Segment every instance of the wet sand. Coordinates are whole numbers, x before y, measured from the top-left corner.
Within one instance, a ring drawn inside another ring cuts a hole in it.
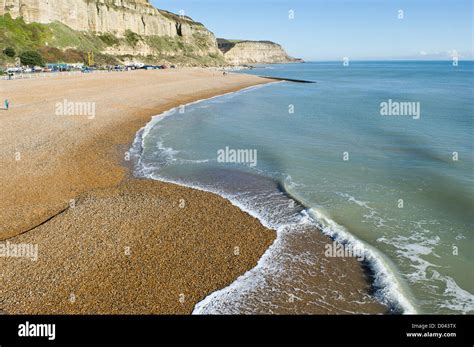
[[[275,232],[265,228],[255,219],[216,195],[174,185],[131,177],[127,153],[136,133],[151,117],[175,106],[268,82],[264,79],[241,74],[222,76],[220,72],[201,69],[146,71],[41,78],[32,80],[0,81],[0,97],[10,99],[11,109],[0,111],[0,192],[0,241],[16,244],[24,243],[38,245],[38,261],[25,258],[0,257],[0,310],[8,314],[35,313],[96,313],[107,314],[190,313],[196,303],[212,292],[229,284],[238,276],[255,266],[258,260],[275,239]],[[57,104],[65,101],[94,103],[96,116],[57,114]],[[354,260],[347,269],[363,294],[369,289],[362,268]]]

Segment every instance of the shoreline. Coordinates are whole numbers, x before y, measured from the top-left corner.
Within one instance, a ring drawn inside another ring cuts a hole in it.
[[[87,135],[81,143],[76,137],[72,142],[78,147],[64,151],[80,162],[71,162],[70,156],[58,156],[71,165],[73,173],[80,177],[74,180],[60,163],[53,163],[53,171],[60,177],[43,177],[41,170],[23,180],[20,174],[20,183],[33,185],[41,182],[50,188],[53,181],[60,189],[62,180],[76,189],[56,192],[49,197],[55,207],[67,205],[73,195],[74,207],[37,226],[29,219],[34,228],[26,233],[0,234],[1,240],[39,244],[40,254],[38,262],[33,264],[24,259],[0,259],[6,284],[0,291],[0,297],[4,298],[0,310],[8,314],[29,313],[99,313],[103,314],[120,313],[191,313],[196,304],[212,293],[226,287],[255,266],[275,240],[275,232],[265,227],[254,217],[233,206],[231,202],[217,195],[167,183],[132,178],[133,174],[122,156],[130,147],[134,140],[129,134],[143,126],[144,120],[183,104],[221,95],[223,89],[230,93],[246,88],[241,83],[237,86],[218,87],[218,90],[189,94],[177,100],[167,100],[159,107],[143,107],[132,115],[126,113],[134,108],[124,105],[121,133],[118,141],[114,134],[96,133],[92,136],[88,132],[95,129],[86,128]],[[57,154],[57,148],[46,148],[46,156],[38,149],[38,141],[32,146],[35,153],[39,154],[39,163],[27,155],[34,168],[44,168],[42,160],[51,159],[48,155]],[[231,79],[244,79],[250,88],[267,82],[257,77],[248,75],[232,75]],[[13,168],[20,163],[9,163],[0,174],[4,179],[8,176],[7,189],[19,168]],[[155,236],[142,232],[151,225],[158,225],[157,235],[164,237],[159,243]],[[106,156],[89,152],[103,147],[103,135],[113,137],[106,142]],[[181,197],[192,205],[181,210],[177,207],[176,197]],[[246,253],[236,258],[232,251],[237,243]],[[55,210],[49,206],[49,211],[42,210],[31,218],[38,220],[38,215],[50,215]],[[166,269],[166,275],[156,279],[156,263],[160,270]],[[91,176],[97,178],[96,172],[104,174],[106,180],[90,181]],[[14,104],[11,110],[20,109],[30,104]],[[215,226],[224,226],[227,232],[223,235]],[[201,70],[189,69],[197,74],[212,74]],[[38,139],[49,141],[51,129],[47,128],[47,137]],[[70,131],[74,124],[66,124],[66,134]],[[101,166],[89,172],[91,163]],[[34,124],[36,111],[28,120]],[[9,223],[3,214],[2,226]],[[205,76],[209,78],[223,80],[220,76]],[[79,88],[90,88],[89,82]],[[58,195],[62,196],[62,203],[57,202]],[[49,80],[53,87],[58,81]],[[202,259],[203,252],[210,259]],[[2,131],[11,129],[2,125]],[[231,78],[224,77],[225,84]],[[187,270],[192,263],[198,264]],[[97,80],[99,76],[86,79]],[[20,192],[24,199],[25,190]],[[32,201],[39,195],[33,194]],[[235,230],[235,236],[228,230]],[[26,171],[32,173],[31,166]],[[18,217],[18,208],[14,214]],[[33,285],[28,279],[34,279]]]
[[[275,231],[277,235],[271,246],[264,253],[254,268],[248,270],[233,281],[229,286],[221,288],[209,294],[202,300],[197,303],[193,310],[192,314],[213,314],[213,311],[206,311],[205,306],[211,302],[214,298],[220,295],[226,296],[226,290],[234,286],[239,286],[238,282],[253,271],[257,271],[264,266],[264,258],[268,257],[276,243],[281,242],[282,235],[278,231],[279,227],[269,222],[262,215],[248,207],[237,199],[233,198],[218,190],[211,189],[198,183],[193,183],[159,177],[152,176],[140,172],[137,177],[176,185],[217,195],[225,199],[242,211],[257,219],[265,227]],[[377,268],[381,267],[380,263],[370,260],[363,260],[359,265],[367,279],[370,286],[369,291],[371,296],[375,298],[379,304],[386,308],[388,314],[395,314],[412,313],[410,304],[405,304],[405,297],[395,289],[395,294],[402,295],[402,300],[392,297],[388,299],[384,297],[379,297],[377,291],[382,290],[387,290],[393,291],[393,287],[398,287],[398,282],[391,284],[384,283],[383,286],[377,287],[380,282],[380,276],[377,276]],[[138,131],[132,148],[134,155],[137,159],[134,168],[140,170],[140,162],[144,139],[152,128],[159,122],[165,118],[175,115],[179,108],[191,106],[230,94],[241,93],[259,88],[265,87],[271,84],[283,82],[279,80],[262,85],[248,87],[241,90],[214,96],[209,98],[195,101],[174,107],[160,114],[155,116],[144,126]],[[303,211],[315,224],[319,224],[318,220],[311,216],[308,212],[310,208],[284,188],[281,184],[275,181],[280,192],[303,207]],[[351,235],[352,241],[348,241],[348,238],[341,237],[340,233],[335,232],[331,235],[324,231],[322,227],[318,225],[318,230],[322,237],[328,237],[332,240],[353,243],[355,237]],[[385,275],[391,271],[382,266],[382,271]],[[373,254],[369,258],[374,259]],[[357,243],[362,242],[357,239]]]
[[[127,151],[132,143],[138,129],[139,129],[149,122],[151,117],[160,114],[180,105],[201,100],[220,95],[222,91],[230,93],[244,88],[266,83],[273,82],[255,76],[238,74],[238,75],[228,76],[220,80],[226,82],[229,86],[223,86],[213,90],[192,90],[191,93],[179,94],[179,90],[172,90],[175,95],[171,100],[168,96],[162,102],[153,102],[154,105],[137,106],[133,105],[133,100],[128,100],[126,104],[120,104],[121,111],[132,113],[119,120],[121,125],[127,128],[117,132],[120,139],[112,138],[120,148],[108,148],[109,152],[113,155],[113,159],[107,158],[107,166],[121,169],[118,174],[110,175],[110,174],[105,177],[104,181],[112,179],[117,183],[123,179],[127,174],[124,170],[119,168]],[[40,103],[51,104],[48,110],[49,116],[54,116],[55,107],[54,102],[59,102],[63,101],[61,96],[46,99],[43,95],[39,97],[40,101],[29,104],[23,101],[29,101],[26,96],[19,102],[10,96],[10,110],[6,113],[2,113],[2,121],[0,130],[4,136],[4,142],[8,148],[0,150],[0,158],[4,159],[11,168],[15,168],[16,164],[24,164],[24,152],[21,147],[33,147],[32,144],[22,145],[21,141],[18,141],[17,136],[7,133],[9,127],[17,124],[4,124],[5,120],[5,116],[9,116],[16,112],[20,113],[25,111],[25,107],[38,107]],[[76,81],[81,84],[77,89],[84,90],[91,81],[103,81],[108,78],[118,80],[122,77],[130,81],[132,75],[140,75],[147,80],[152,78],[153,72],[147,71],[121,72],[120,73],[91,75],[83,76],[60,76],[46,80],[25,80],[5,81],[5,87],[12,83],[21,84],[28,83],[37,85],[40,84],[53,85],[57,83],[72,81]],[[63,116],[55,117],[57,121],[60,117],[69,118],[63,121],[70,123],[64,125],[64,129],[58,129],[64,132],[68,132],[74,127],[78,127],[80,131],[87,132],[93,123],[101,117],[100,114],[90,122],[83,116]],[[16,229],[28,230],[39,225],[53,215],[62,210],[68,205],[65,200],[61,205],[61,207],[43,214],[44,218],[36,218],[36,223],[29,222],[27,227],[16,227]],[[21,234],[19,230],[7,230],[4,224],[8,225],[11,221],[4,222],[7,216],[0,214],[0,241]],[[220,78],[220,75],[203,69],[190,68],[175,72],[179,75],[189,72],[195,72],[202,75],[206,78]],[[87,144],[91,140],[96,140],[96,134],[84,134],[85,139],[80,138],[81,142],[79,145]],[[7,175],[8,170],[4,168],[0,173],[0,177],[5,178],[8,186],[8,180],[13,180],[12,175]],[[53,148],[46,148],[50,154],[63,155],[62,151],[57,151]],[[40,125],[41,118],[36,116],[30,120],[36,123],[31,126]],[[29,124],[19,117],[15,122],[20,124],[25,127]],[[116,126],[114,120],[107,119],[106,127]],[[96,148],[105,145],[109,147],[115,145],[108,142],[106,143],[94,144]],[[100,182],[97,187],[108,186],[109,182]],[[232,81],[227,77],[244,80],[241,83]],[[52,93],[44,93],[50,95],[58,92],[58,88],[53,88]],[[98,110],[98,113],[103,112],[111,113],[111,110]],[[7,193],[15,194],[14,188],[8,187],[13,191],[7,191]],[[99,109],[100,101],[93,100]],[[110,104],[113,100],[106,100],[105,104]],[[32,219],[31,216],[24,215],[25,219]],[[60,157],[61,161],[65,161],[69,158]],[[177,83],[177,87],[181,89],[182,83]],[[157,92],[156,100],[162,96]],[[14,94],[23,93],[19,89]],[[46,141],[42,137],[36,141]],[[175,71],[170,71],[169,75],[173,75]],[[95,91],[91,90],[88,94],[92,94]],[[71,152],[70,148],[66,148],[68,152]],[[35,109],[30,111],[38,113]],[[110,98],[110,93],[105,94]],[[0,203],[0,208],[5,208]],[[15,155],[19,155],[17,161]],[[14,176],[16,170],[12,170]],[[93,180],[90,176],[86,178]],[[16,140],[10,142],[9,139]],[[33,152],[36,148],[31,148]],[[122,177],[115,177],[118,175]]]
[[[222,76],[202,69],[190,69],[162,74],[144,72],[36,81],[14,81],[18,92],[7,115],[2,113],[0,130],[7,140],[11,139],[11,146],[0,153],[7,164],[0,173],[5,180],[6,193],[10,182],[29,186],[32,201],[37,197],[31,192],[41,184],[40,195],[52,189],[55,194],[48,197],[54,207],[34,217],[22,209],[33,229],[26,233],[17,230],[14,236],[8,226],[8,209],[18,216],[15,201],[27,202],[28,196],[12,186],[10,192],[21,195],[3,202],[1,242],[36,244],[39,250],[38,261],[33,263],[29,259],[0,257],[4,284],[0,290],[0,310],[7,314],[92,314],[141,314],[160,313],[177,314],[190,313],[196,303],[209,293],[229,284],[240,274],[253,267],[274,238],[274,233],[221,197],[170,184],[133,178],[124,158],[137,132],[153,116],[180,104],[268,82],[264,79],[243,75]],[[80,126],[50,114],[54,111],[54,101],[63,99],[63,91],[74,79],[78,85],[75,94],[84,93],[82,99],[91,97],[91,93],[101,93],[104,100],[120,91],[127,97],[119,102],[134,102],[126,82],[146,85],[134,94],[140,98],[141,108],[136,113],[127,103],[120,113],[113,110],[115,97],[103,113],[99,112],[95,120],[75,119]],[[57,177],[50,177],[47,170],[36,172],[30,168],[43,165],[42,144],[49,145],[56,126],[61,131],[51,151],[57,160],[49,171]],[[45,83],[60,94],[49,100],[54,91],[40,90],[41,105],[48,105],[49,115],[35,110],[36,100],[20,100],[21,95]],[[15,128],[37,130],[36,125],[42,130],[31,143],[32,156],[27,150],[21,151],[21,162],[12,161],[13,149],[30,145],[31,138],[19,136],[12,138]],[[67,207],[70,196],[74,196],[74,208],[68,207],[63,213],[43,223],[56,206]],[[33,124],[18,127],[8,123],[35,122],[36,117],[43,124],[46,117],[56,118],[48,125]],[[75,191],[55,191],[53,183],[60,187],[63,180],[66,185],[78,185]],[[143,93],[148,93],[150,102],[157,105],[143,105]],[[65,141],[73,142],[66,152],[60,145]],[[92,127],[103,119],[106,123],[97,130]],[[106,175],[105,180],[89,181],[91,177],[98,178],[101,174]],[[31,173],[24,182],[19,171]],[[232,252],[238,244],[241,251],[238,257]],[[146,83],[158,85],[156,93]],[[182,198],[187,205],[184,209],[178,205]],[[114,91],[104,90],[104,84]],[[84,137],[77,136],[82,129]]]

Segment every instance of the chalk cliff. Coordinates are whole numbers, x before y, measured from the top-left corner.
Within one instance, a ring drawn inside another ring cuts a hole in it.
[[[10,23],[4,27],[16,26],[18,30],[10,35],[0,35],[0,46],[13,47],[18,51],[29,49],[39,49],[50,61],[73,60],[91,50],[102,57],[102,61],[143,61],[170,62],[187,65],[220,65],[229,64],[233,65],[267,63],[280,63],[298,61],[287,54],[280,45],[267,41],[239,41],[219,40],[219,46],[214,34],[203,25],[184,15],[178,15],[153,7],[148,0],[0,0],[0,17],[9,14],[10,18],[3,18]],[[30,23],[41,23],[39,29]],[[29,41],[24,43],[23,37],[28,37]]]
[[[270,64],[277,63],[300,62],[301,60],[296,58],[290,57],[279,44],[269,41],[237,41],[233,40],[217,39],[219,48],[224,54],[225,61],[233,65],[256,64]]]
[[[165,11],[157,9],[150,4],[148,0],[0,0],[0,16],[9,13],[12,18],[22,17],[26,23],[38,23],[47,24],[59,22],[76,31],[100,34],[108,34],[118,38],[123,38],[132,32],[136,39],[133,45],[115,44],[105,50],[107,54],[152,55],[156,53],[173,54],[180,48],[186,48],[186,52],[201,56],[212,55],[217,58],[223,54],[218,50],[215,36],[201,24],[186,16],[181,16]],[[149,37],[161,37],[182,44],[166,47],[159,47],[150,43]],[[187,44],[193,47],[182,47]]]
[[[197,31],[213,36],[202,24],[194,22],[188,17],[175,15],[165,11],[161,11],[153,7],[148,0],[0,0],[0,14],[9,13],[14,18],[22,16],[27,23],[35,22],[45,24],[57,21],[69,26],[72,30],[89,31],[100,33],[112,33],[121,37],[128,29],[140,35],[149,36],[155,35],[160,36],[181,36],[188,37]]]

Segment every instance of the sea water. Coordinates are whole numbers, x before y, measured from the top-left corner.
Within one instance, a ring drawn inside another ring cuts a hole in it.
[[[301,292],[311,293],[314,288],[296,275],[301,267],[307,272],[318,268],[310,238],[297,248],[287,241],[304,225],[313,225],[340,242],[360,246],[374,274],[374,297],[396,311],[410,313],[474,313],[474,240],[473,165],[474,63],[460,61],[456,67],[451,61],[408,62],[352,62],[347,66],[338,62],[325,62],[263,66],[244,73],[316,81],[312,84],[280,82],[248,89],[177,108],[155,118],[138,135],[140,158],[137,168],[137,175],[184,184],[218,193],[261,220],[263,224],[278,231],[278,238],[256,267],[238,279],[230,286],[214,293],[196,306],[195,313],[224,313],[281,312],[276,295],[282,283]],[[313,305],[325,306],[323,299]]]

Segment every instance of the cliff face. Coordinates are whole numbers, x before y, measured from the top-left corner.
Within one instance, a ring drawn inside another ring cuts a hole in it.
[[[161,36],[191,36],[194,31],[208,31],[200,24],[194,22],[187,17],[179,17],[170,13],[162,12],[155,8],[146,0],[0,0],[0,14],[9,13],[13,18],[22,17],[28,23],[34,22],[46,24],[57,21],[62,23],[77,31],[90,31],[100,33],[111,33],[121,36],[128,30],[144,36],[154,35]]]
[[[269,64],[278,63],[299,62],[300,60],[289,56],[280,45],[269,41],[230,41],[222,39],[218,39],[219,47],[224,54],[225,61],[233,65],[256,64]]]
[[[215,36],[201,24],[194,21],[188,17],[180,16],[154,8],[147,0],[0,0],[0,16],[9,13],[12,18],[22,17],[26,23],[41,23],[45,24],[59,22],[76,31],[90,32],[98,34],[104,33],[111,34],[119,38],[126,36],[127,32],[132,32],[141,37],[164,37],[178,40],[183,43],[196,43],[195,48],[192,53],[202,56],[208,55],[223,56],[218,49]],[[117,45],[107,48],[107,54],[121,54],[148,55],[156,53],[154,47],[149,45],[145,39],[131,46]]]
[[[131,61],[168,62],[186,65],[218,65],[229,64],[234,65],[268,63],[281,63],[299,61],[287,55],[280,45],[266,41],[234,41],[220,40],[219,45],[214,35],[203,25],[185,16],[179,16],[153,7],[148,0],[0,0],[0,16],[4,16],[4,21],[14,20],[11,24],[29,31],[31,35],[19,34],[19,30],[0,34],[0,46],[11,46],[20,51],[28,49],[37,49],[52,57],[48,61],[67,61],[67,56],[63,56],[53,49],[60,49],[63,53],[71,49],[74,57],[90,51],[104,56],[104,61]],[[32,23],[41,23],[42,35],[37,35],[37,27],[27,27]],[[27,44],[24,39],[26,36],[29,40]],[[11,18],[7,19],[5,14],[9,14]]]

